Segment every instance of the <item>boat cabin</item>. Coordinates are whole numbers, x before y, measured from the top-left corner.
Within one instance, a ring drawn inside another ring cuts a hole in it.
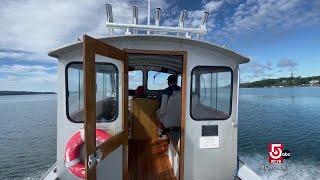
[[[52,51],[49,55],[58,59],[57,127],[57,161],[53,171],[57,179],[140,179],[232,179],[238,176],[239,165],[237,157],[238,121],[239,64],[249,62],[249,59],[223,47],[194,38],[169,35],[162,35],[148,32],[147,34],[128,34],[97,39],[84,35],[81,41]],[[189,31],[189,28],[178,28],[179,31]],[[168,79],[174,80],[168,83]]]

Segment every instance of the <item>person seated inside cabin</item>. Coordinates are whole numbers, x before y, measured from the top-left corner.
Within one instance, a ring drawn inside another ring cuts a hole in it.
[[[135,93],[134,97],[137,98],[146,98],[147,96],[144,90],[144,87],[142,86],[138,86],[135,91]]]
[[[170,75],[170,77],[169,75],[167,79],[168,85],[168,87],[162,91],[162,94],[159,98],[159,107],[161,107],[162,99],[162,95],[166,94],[164,95],[167,95],[169,98],[173,93],[175,91],[180,91],[181,88],[177,85],[177,76],[175,75]]]
[[[158,121],[158,127],[162,129],[162,131],[160,135],[161,136],[170,132],[178,132],[178,134],[180,130],[181,108],[181,93],[180,89],[181,89],[177,84],[177,76],[175,75],[170,75],[167,80],[168,82],[168,86],[167,88],[163,90],[161,97],[159,99],[160,107],[157,111]]]

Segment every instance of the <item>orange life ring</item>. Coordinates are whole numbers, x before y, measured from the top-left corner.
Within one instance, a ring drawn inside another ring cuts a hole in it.
[[[75,134],[71,137],[66,146],[65,153],[64,161],[67,168],[68,168],[69,172],[76,176],[81,178],[85,178],[85,166],[84,162],[81,162],[79,157],[81,148],[84,144],[84,133],[83,129],[81,129]],[[111,135],[104,131],[100,129],[96,129],[96,141],[98,145],[111,137]]]

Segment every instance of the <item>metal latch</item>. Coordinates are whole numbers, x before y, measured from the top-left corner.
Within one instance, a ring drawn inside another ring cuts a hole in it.
[[[237,122],[232,122],[232,126],[235,127],[237,127]]]
[[[102,153],[101,149],[98,149],[94,154],[90,154],[88,158],[88,165],[89,169],[92,169],[94,166],[99,164],[99,163],[102,159]]]

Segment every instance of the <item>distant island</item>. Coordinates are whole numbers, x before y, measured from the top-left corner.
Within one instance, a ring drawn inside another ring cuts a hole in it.
[[[299,77],[285,77],[274,79],[265,79],[263,80],[246,83],[242,83],[241,82],[240,87],[247,88],[251,88],[270,87],[284,87],[303,86],[320,86],[320,76],[304,77]]]
[[[44,94],[57,94],[54,92],[37,92],[21,91],[0,91],[0,96],[11,95],[29,95]]]

